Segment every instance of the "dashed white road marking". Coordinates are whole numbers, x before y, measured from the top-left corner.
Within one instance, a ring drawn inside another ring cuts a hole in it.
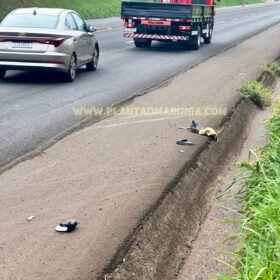
[[[129,44],[134,43],[134,41],[133,41],[129,41],[124,43]]]
[[[216,24],[220,24],[226,22],[224,21],[218,21],[220,22],[216,22]]]
[[[231,19],[231,21],[235,21],[239,19],[240,18],[235,18]]]

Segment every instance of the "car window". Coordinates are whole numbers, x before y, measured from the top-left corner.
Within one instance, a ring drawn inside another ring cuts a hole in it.
[[[74,18],[79,30],[82,31],[87,31],[87,29],[85,23],[77,14],[74,13],[72,14]]]
[[[40,28],[55,29],[57,25],[59,18],[58,16],[39,14],[13,14],[6,17],[1,24],[1,26],[10,27],[14,27],[33,28]]]
[[[65,23],[67,28],[71,30],[76,30],[78,29],[76,24],[71,14],[68,14],[66,18],[66,22]]]

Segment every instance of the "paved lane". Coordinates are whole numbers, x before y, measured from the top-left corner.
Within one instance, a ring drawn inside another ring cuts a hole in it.
[[[0,83],[0,164],[5,164],[23,154],[47,143],[52,139],[78,125],[85,118],[74,116],[73,107],[86,106],[108,106],[126,99],[133,95],[144,91],[162,82],[179,72],[187,69],[203,61],[209,57],[271,26],[280,21],[280,4],[266,4],[247,7],[239,7],[218,9],[213,44],[206,46],[202,45],[200,51],[186,51],[181,49],[175,44],[155,43],[151,49],[135,49],[131,40],[122,38],[121,21],[116,18],[93,21],[99,29],[97,34],[101,47],[100,69],[95,73],[88,73],[82,69],[73,84],[63,84],[56,75],[39,73],[38,74],[13,71],[8,74],[6,79]],[[207,83],[207,77],[202,77],[201,83]]]

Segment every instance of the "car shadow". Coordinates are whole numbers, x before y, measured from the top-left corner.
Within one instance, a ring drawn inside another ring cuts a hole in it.
[[[41,71],[37,72],[33,71],[14,71],[10,70],[12,71],[7,71],[6,77],[2,80],[1,79],[0,84],[27,84],[40,85],[61,84],[68,84],[65,80],[63,74],[58,72],[47,72]],[[81,77],[83,72],[89,72],[84,69],[85,68],[81,68],[77,70],[77,74],[76,78],[77,80]]]

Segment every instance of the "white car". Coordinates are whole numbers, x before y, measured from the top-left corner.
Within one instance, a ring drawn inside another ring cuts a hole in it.
[[[65,79],[70,82],[74,80],[76,76],[76,70],[85,65],[89,71],[94,71],[97,69],[99,57],[99,47],[98,42],[94,34],[96,28],[86,25],[85,21],[74,11],[62,9],[36,8],[28,8],[26,9],[18,9],[10,13],[0,24],[0,79],[4,78],[7,70],[39,70],[56,71],[64,73]]]

